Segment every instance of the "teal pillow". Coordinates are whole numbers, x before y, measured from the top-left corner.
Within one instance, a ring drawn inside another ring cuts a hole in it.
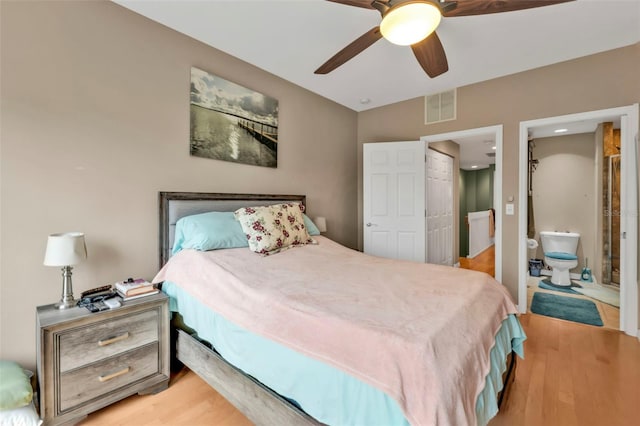
[[[0,410],[11,410],[28,405],[32,401],[33,391],[29,379],[26,375],[21,367],[17,363],[10,361],[0,361]]]
[[[315,236],[320,235],[320,232],[317,227],[313,222],[307,215],[303,213],[303,217],[305,228],[306,226],[307,231],[310,236]]]
[[[176,226],[174,243],[172,251],[173,255],[184,249],[195,249],[201,251],[206,251],[220,249],[244,247],[248,247],[247,237],[243,231],[241,225],[235,218],[233,212],[209,212],[200,214],[183,217],[177,221]]]

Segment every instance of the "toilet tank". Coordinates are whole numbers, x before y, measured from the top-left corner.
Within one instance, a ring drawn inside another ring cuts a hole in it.
[[[543,250],[545,253],[550,252],[563,252],[572,254],[576,254],[580,234],[569,232],[561,232],[541,231],[540,236]]]

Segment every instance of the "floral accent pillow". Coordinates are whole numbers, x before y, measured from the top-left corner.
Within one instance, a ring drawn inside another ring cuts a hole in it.
[[[299,203],[287,203],[267,206],[241,208],[234,212],[235,218],[239,221],[246,235],[251,251],[265,255],[274,254],[291,247],[308,244],[317,244],[309,235],[303,219],[304,206]]]

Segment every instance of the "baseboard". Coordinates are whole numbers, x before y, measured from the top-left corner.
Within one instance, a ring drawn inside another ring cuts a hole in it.
[[[640,330],[639,328],[637,335],[638,340],[640,341]]]
[[[523,305],[519,304],[517,305],[518,313],[522,314],[526,314],[527,312],[527,308],[526,303]]]
[[[474,253],[473,256],[471,253],[466,256],[466,257],[470,259],[474,258],[490,248],[495,244],[493,243],[492,243]]]

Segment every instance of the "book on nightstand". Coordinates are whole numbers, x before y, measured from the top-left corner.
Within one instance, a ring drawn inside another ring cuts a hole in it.
[[[153,290],[142,293],[137,294],[128,296],[126,296],[119,291],[117,291],[118,294],[120,298],[124,301],[126,301],[135,299],[148,296],[150,295],[159,293],[160,289],[154,288]]]
[[[151,283],[143,279],[129,279],[122,282],[118,282],[115,284],[115,288],[119,295],[125,300],[129,300],[134,297],[143,296],[157,293],[159,290]]]

